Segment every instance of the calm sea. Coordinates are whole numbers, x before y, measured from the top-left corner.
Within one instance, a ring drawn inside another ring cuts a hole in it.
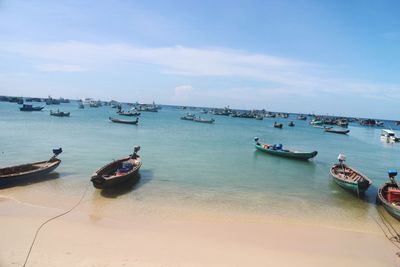
[[[328,221],[343,221],[370,222],[376,208],[375,203],[376,189],[387,180],[386,169],[400,167],[400,144],[387,144],[380,141],[380,129],[363,127],[353,124],[349,125],[350,132],[349,136],[326,133],[309,125],[309,121],[298,121],[293,114],[287,119],[269,119],[259,120],[214,116],[216,124],[196,123],[179,119],[187,112],[198,113],[199,110],[184,111],[174,107],[164,107],[157,113],[142,112],[138,126],[110,123],[108,116],[118,117],[114,109],[107,107],[78,109],[78,104],[74,102],[57,106],[46,106],[42,112],[20,112],[17,104],[0,102],[0,167],[48,159],[53,148],[62,147],[64,152],[60,156],[62,163],[57,170],[57,174],[31,185],[22,185],[0,190],[0,194],[13,195],[25,201],[35,203],[35,199],[27,199],[24,195],[31,191],[69,197],[78,199],[83,190],[90,181],[91,174],[100,167],[112,160],[130,154],[136,145],[140,145],[143,165],[140,171],[141,179],[138,185],[117,192],[103,193],[91,187],[87,199],[94,204],[102,199],[109,199],[109,206],[122,207],[139,203],[158,201],[164,205],[172,205],[195,209],[204,208],[216,211],[233,210],[281,218],[324,218]],[[329,168],[336,160],[339,153],[347,155],[347,163],[373,179],[373,186],[367,191],[366,199],[358,199],[333,183],[328,175]],[[287,148],[308,151],[318,150],[317,158],[307,162],[292,160],[264,154],[255,150],[253,139],[256,135],[265,143],[280,143]],[[71,112],[71,118],[61,118],[50,116],[49,109],[58,109]],[[283,122],[283,129],[272,128],[273,121]],[[286,127],[290,119],[296,123],[295,127]],[[387,122],[386,128],[396,128]],[[204,117],[212,116],[200,114]]]

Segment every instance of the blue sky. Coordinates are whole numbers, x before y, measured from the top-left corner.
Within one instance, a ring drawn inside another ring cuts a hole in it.
[[[155,102],[169,104],[247,108],[265,108],[269,110],[400,119],[400,1],[107,1],[0,1],[0,94],[81,98],[88,97],[126,101]]]

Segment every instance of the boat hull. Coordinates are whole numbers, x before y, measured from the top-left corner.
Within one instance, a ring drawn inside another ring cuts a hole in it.
[[[60,159],[55,159],[54,161],[49,163],[47,167],[40,168],[36,170],[26,172],[22,172],[17,174],[5,175],[0,175],[0,184],[6,184],[12,182],[17,182],[19,181],[32,179],[39,178],[42,176],[47,174],[53,171],[60,165],[61,161]],[[38,162],[30,164],[24,164],[27,165],[43,164],[47,162],[45,161],[41,161],[43,162]],[[10,168],[17,168],[22,166],[24,165],[20,165],[18,166],[8,167]],[[0,169],[0,172],[5,169],[7,169],[5,167],[4,169]]]
[[[336,184],[343,188],[344,189],[353,193],[359,196],[361,196],[365,194],[365,192],[369,187],[372,183],[366,176],[361,174],[358,171],[357,173],[365,179],[361,182],[356,182],[349,179],[347,180],[342,179],[337,175],[336,175],[334,171],[334,167],[333,166],[330,170],[330,176]]]
[[[384,196],[385,192],[388,189],[386,188],[393,185],[393,184],[389,182],[387,183],[386,183],[378,189],[377,199],[377,203],[382,205],[388,213],[398,220],[400,220],[400,206],[394,205],[388,201],[387,200]]]
[[[318,153],[317,151],[309,152],[287,152],[280,150],[275,150],[264,148],[263,147],[259,145],[255,145],[256,149],[257,149],[260,151],[273,155],[278,156],[295,159],[302,160],[307,160],[312,158],[316,156]]]
[[[124,158],[111,163],[103,167],[99,170],[95,172],[95,173],[91,178],[91,183],[92,181],[94,187],[98,189],[104,189],[113,187],[128,180],[132,179],[132,180],[136,179],[135,184],[139,178],[138,172],[142,164],[140,158],[138,158],[138,162],[136,166],[129,172],[124,175],[115,176],[114,175],[112,179],[108,179],[103,177],[104,173],[109,169],[115,168],[114,164],[115,165],[127,160],[129,160],[129,157]]]

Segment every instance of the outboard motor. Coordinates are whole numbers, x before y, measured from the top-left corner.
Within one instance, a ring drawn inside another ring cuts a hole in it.
[[[62,148],[61,147],[57,149],[53,149],[54,157],[56,157],[60,154],[62,153]]]
[[[391,180],[392,183],[397,184],[395,180],[395,178],[397,175],[397,171],[393,169],[392,169],[388,171],[388,175],[390,180]]]
[[[254,140],[256,143],[256,145],[260,146],[261,144],[259,142],[259,138],[257,137],[255,137]]]
[[[341,166],[342,164],[343,166],[344,161],[346,160],[346,156],[343,154],[339,154],[338,156],[338,160]]]
[[[140,149],[140,146],[136,146],[135,148],[134,146],[134,152],[131,157],[132,159],[136,159],[138,157],[137,153]]]

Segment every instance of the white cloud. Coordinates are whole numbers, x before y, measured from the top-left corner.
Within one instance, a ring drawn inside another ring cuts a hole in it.
[[[37,69],[43,72],[80,72],[85,71],[87,70],[78,65],[60,64],[43,64],[38,66],[37,65]]]
[[[372,97],[374,96],[391,98],[396,95],[400,88],[398,84],[373,83],[341,78],[334,78],[330,67],[302,61],[269,55],[222,48],[194,48],[179,46],[148,48],[122,43],[100,44],[71,41],[59,43],[0,43],[0,53],[17,56],[41,63],[38,70],[45,71],[56,71],[71,72],[86,71],[112,68],[114,64],[122,62],[142,63],[152,65],[163,75],[226,77],[238,77],[245,80],[258,82],[266,85],[264,89],[273,92],[284,92],[296,95],[308,95],[323,92],[345,94],[367,94]],[[174,97],[178,97],[176,90]]]
[[[188,101],[191,96],[193,92],[193,87],[190,85],[181,85],[174,88],[174,95],[173,93],[172,101],[178,102],[180,103],[186,101]]]

